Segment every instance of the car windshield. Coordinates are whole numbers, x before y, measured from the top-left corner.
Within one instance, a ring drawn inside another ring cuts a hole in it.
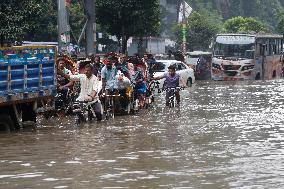
[[[240,58],[253,59],[254,53],[254,44],[228,44],[216,43],[214,49],[214,57],[227,57]]]
[[[156,64],[154,64],[152,69],[154,73],[155,72],[163,72],[167,71],[168,64],[164,62],[156,62]]]

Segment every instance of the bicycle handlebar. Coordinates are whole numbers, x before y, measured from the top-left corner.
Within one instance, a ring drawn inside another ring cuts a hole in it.
[[[118,97],[122,95],[119,94],[111,95],[107,95],[104,93],[103,92],[102,96],[109,97]]]
[[[177,90],[182,90],[186,87],[172,87],[170,88],[169,88],[164,89],[168,91],[172,90],[176,91]]]

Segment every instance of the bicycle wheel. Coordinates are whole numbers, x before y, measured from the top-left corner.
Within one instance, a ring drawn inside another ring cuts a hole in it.
[[[110,117],[109,109],[107,109],[105,113],[105,117],[107,121]]]
[[[114,119],[115,113],[114,101],[114,97],[112,95],[111,102],[111,118]]]
[[[175,107],[175,94],[173,94],[175,93],[171,94],[170,99],[169,106],[170,108]]]
[[[80,124],[84,122],[86,122],[86,120],[84,116],[80,113],[76,115],[75,119],[75,123],[79,125]]]
[[[113,118],[114,118],[114,105],[113,96],[109,96],[107,104],[106,113],[106,120]]]
[[[137,111],[139,110],[139,99],[135,99],[134,106],[134,110]]]

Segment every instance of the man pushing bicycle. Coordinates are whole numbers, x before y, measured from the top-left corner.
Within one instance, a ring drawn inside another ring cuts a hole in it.
[[[174,91],[176,98],[176,102],[178,106],[180,103],[180,94],[179,92],[180,86],[184,86],[183,83],[183,82],[179,74],[177,72],[176,74],[176,69],[174,65],[170,65],[168,68],[168,72],[163,74],[163,75],[156,77],[155,77],[150,80],[159,80],[165,78],[164,85],[164,87],[166,91],[166,106],[169,106],[170,104],[170,98],[172,91],[170,90],[174,89]]]
[[[79,81],[80,83],[80,91],[79,96],[76,100],[76,101],[81,102],[93,102],[92,107],[96,115],[97,119],[97,121],[101,121],[102,119],[102,106],[98,98],[97,92],[98,92],[99,85],[97,77],[93,74],[93,69],[92,65],[88,64],[84,66],[84,74],[72,75],[66,74],[62,71],[61,70],[57,70],[58,74],[62,75],[63,77],[72,81]]]

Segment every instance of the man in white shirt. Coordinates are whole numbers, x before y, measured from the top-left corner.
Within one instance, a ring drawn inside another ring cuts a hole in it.
[[[99,83],[97,78],[94,74],[93,76],[93,68],[90,64],[86,64],[84,68],[84,74],[72,75],[66,74],[64,73],[60,70],[58,70],[58,74],[59,74],[66,78],[71,80],[72,81],[79,81],[80,83],[80,90],[79,97],[75,100],[78,101],[97,101],[92,106],[94,110],[98,121],[101,121],[102,119],[102,106],[99,100],[98,95],[98,91],[97,91],[99,87],[98,88]]]

